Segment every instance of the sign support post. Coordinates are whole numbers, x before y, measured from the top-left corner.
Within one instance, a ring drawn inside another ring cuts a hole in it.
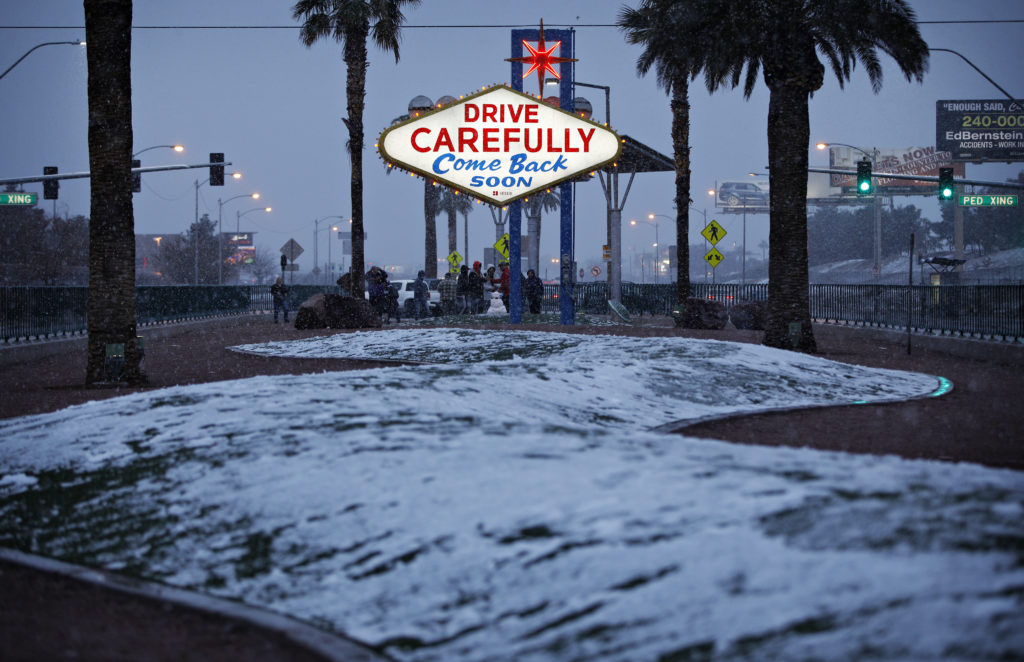
[[[560,184],[559,196],[560,224],[559,238],[560,272],[559,297],[560,321],[562,325],[575,325],[575,310],[573,300],[574,253],[573,240],[573,186],[567,181]],[[522,207],[520,201],[510,204],[509,223],[509,234],[511,238],[510,265],[516,266],[510,284],[510,324],[520,324],[522,320],[522,300],[520,279],[514,276],[521,270],[521,229]],[[560,62],[559,103],[563,110],[572,111],[572,93],[574,73],[573,62]],[[545,31],[544,38],[560,42],[559,57],[574,58],[574,31],[557,29]],[[514,29],[511,33],[511,58],[521,58],[523,54],[523,41],[539,41],[541,34],[540,30],[530,29]],[[512,61],[511,66],[511,88],[523,92],[522,62]],[[536,73],[540,76],[545,75],[542,67]],[[566,255],[570,266],[565,268]]]

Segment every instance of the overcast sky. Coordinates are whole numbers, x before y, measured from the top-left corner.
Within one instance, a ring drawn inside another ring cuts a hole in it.
[[[234,231],[238,213],[271,205],[274,212],[253,211],[241,218],[241,230],[257,231],[257,244],[275,252],[292,237],[307,250],[297,261],[304,272],[313,266],[314,219],[350,215],[349,160],[345,151],[345,69],[337,42],[321,42],[308,49],[300,43],[289,0],[135,0],[132,63],[134,141],[136,152],[153,145],[183,143],[184,155],[160,148],[141,155],[143,166],[206,162],[209,152],[222,151],[244,178],[220,188],[199,186],[199,211],[217,219],[220,200],[259,191],[260,202],[239,198],[223,204],[223,229]],[[422,182],[399,172],[388,176],[373,146],[376,135],[405,111],[412,96],[458,95],[510,80],[509,54],[511,27],[576,27],[576,80],[610,86],[612,128],[671,156],[669,103],[653,76],[639,78],[634,65],[641,49],[628,45],[614,25],[621,0],[516,0],[428,0],[408,11],[398,63],[371,45],[365,116],[364,204],[368,262],[420,268],[423,257]],[[86,63],[84,50],[76,46],[51,46],[35,51],[0,81],[0,179],[41,174],[43,166],[57,165],[62,173],[88,170]],[[942,99],[1000,99],[999,91],[955,55],[934,52],[924,84],[908,83],[885,55],[883,90],[874,95],[861,66],[843,90],[831,73],[810,102],[811,138],[879,148],[935,145],[935,101]],[[707,192],[717,181],[743,179],[767,166],[766,122],[768,93],[762,82],[748,101],[737,90],[708,95],[700,81],[691,88],[692,197],[698,212],[691,214],[691,243],[698,243],[704,209],[731,233],[721,250],[728,256],[741,234],[740,218],[717,213]],[[1024,96],[1019,68],[1024,50],[1024,23],[930,24],[926,22],[1024,19],[1024,4],[1018,0],[911,0],[929,46],[960,51],[1012,95]],[[6,68],[37,43],[84,38],[84,14],[80,0],[6,1],[0,22],[0,66]],[[136,232],[170,234],[186,231],[195,216],[196,182],[208,178],[205,169],[147,175],[134,199]],[[623,213],[623,260],[654,242],[655,227],[627,222],[653,213],[673,216],[673,175],[661,173],[636,176]],[[582,268],[599,263],[605,225],[605,198],[597,181],[577,186],[576,256]],[[470,259],[481,259],[483,248],[494,243],[494,227],[487,207],[477,204],[469,217]],[[89,180],[62,181],[57,214],[89,214]],[[1001,164],[967,165],[967,178],[999,181],[1015,176],[1024,165]],[[557,254],[557,215],[544,217],[541,267]],[[748,251],[760,254],[757,244],[767,237],[767,215],[748,215]],[[897,204],[916,204],[935,219],[939,205],[930,197],[897,198]],[[582,87],[576,93],[593,101],[596,119],[604,120],[603,92]],[[674,223],[660,219],[661,244],[675,243]],[[319,224],[320,263],[327,261],[327,220]],[[446,224],[439,220],[439,256],[447,254]],[[810,145],[811,164],[827,167],[828,157]],[[222,26],[271,26],[265,29],[226,29]],[[460,217],[458,247],[464,247]],[[39,201],[51,213],[53,201]],[[41,183],[24,187],[41,192]]]

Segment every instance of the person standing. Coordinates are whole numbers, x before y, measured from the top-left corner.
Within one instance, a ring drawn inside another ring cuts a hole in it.
[[[477,314],[483,312],[484,308],[484,280],[481,271],[481,263],[477,260],[468,275],[469,279],[469,292],[472,313]]]
[[[502,301],[506,309],[510,311],[510,282],[511,276],[509,263],[504,261],[499,264],[501,269],[500,284],[500,288]]]
[[[544,289],[543,283],[532,268],[527,271],[527,278],[525,284],[525,293],[529,308],[530,314],[539,314],[541,311]]]
[[[484,274],[485,286],[485,298],[490,299],[492,293],[499,290],[500,284],[500,276],[496,271],[496,267],[493,265],[488,265]]]
[[[285,323],[289,322],[289,313],[287,301],[288,289],[284,283],[282,277],[278,277],[275,283],[271,286],[270,290],[273,300],[273,305],[274,323],[278,322],[279,311],[283,311],[283,318]]]
[[[420,319],[429,317],[429,310],[428,306],[429,290],[428,284],[425,280],[425,271],[420,270],[413,285],[414,299],[414,319]]]
[[[450,271],[445,274],[444,279],[438,284],[438,290],[440,298],[440,302],[443,314],[448,315],[454,314],[456,309],[457,285],[455,274]]]
[[[369,298],[369,302],[372,308],[381,318],[382,322],[386,313],[387,303],[387,294],[386,275],[379,267],[373,266],[366,274],[367,289]]]
[[[464,264],[460,268],[460,273],[457,280],[457,296],[459,308],[458,314],[463,314],[469,311],[470,302],[469,301],[469,268]]]

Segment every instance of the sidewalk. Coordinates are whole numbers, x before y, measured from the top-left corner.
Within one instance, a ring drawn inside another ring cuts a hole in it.
[[[899,403],[793,410],[679,425],[676,433],[743,443],[808,446],[821,449],[967,462],[1024,470],[1024,409],[1019,402],[1024,393],[1024,346],[948,338],[914,336],[912,354],[906,354],[906,335],[883,330],[818,325],[814,328],[821,357],[868,366],[923,372],[952,380],[952,391],[942,396]],[[6,659],[23,660],[65,658],[159,660],[281,660],[386,659],[381,657],[332,658],[314,645],[294,641],[250,614],[236,613],[169,599],[168,588],[155,585],[138,593],[125,592],[117,578],[49,561],[20,560],[7,552],[0,561],[0,574],[6,600],[0,601],[0,647]],[[258,315],[146,328],[145,370],[150,389],[247,377],[369,368],[395,364],[337,359],[298,359],[262,357],[231,352],[226,348],[240,344],[350,332],[325,330],[297,331],[289,325],[275,325],[269,316]],[[55,411],[68,405],[125,394],[141,389],[87,388],[82,385],[85,373],[84,338],[0,347],[0,418]],[[638,336],[673,336],[760,343],[761,332],[676,330],[668,318],[639,318],[633,326],[565,327],[523,325],[521,329]]]

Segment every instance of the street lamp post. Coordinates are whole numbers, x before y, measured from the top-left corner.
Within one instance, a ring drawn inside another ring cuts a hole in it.
[[[199,285],[199,251],[198,246],[199,232],[198,223],[199,219],[198,208],[199,188],[204,184],[208,183],[211,180],[208,178],[200,182],[197,178],[194,183],[195,191],[195,214],[194,219],[195,235],[194,242],[195,246],[194,269],[194,284]],[[232,173],[232,178],[236,180],[241,179],[241,172]]]
[[[605,194],[607,205],[606,225],[608,246],[611,254],[608,277],[609,291],[609,299],[616,301],[621,301],[621,213],[625,200],[619,200],[619,193],[618,170],[614,168],[609,175],[607,184],[601,179]],[[610,86],[594,84],[573,80],[573,85],[603,90],[605,97],[605,123],[611,127],[610,106]]]
[[[661,248],[660,250],[659,224],[655,217],[661,216],[663,215],[653,214],[649,214],[648,217],[652,221],[645,221],[641,219],[639,222],[643,222],[649,225],[653,225],[655,229],[655,236],[656,240],[653,246],[655,249],[654,281],[657,285],[659,281],[660,263],[659,264]],[[635,218],[630,220],[630,225],[635,227],[638,222]]]
[[[881,198],[879,194],[878,179],[873,177],[874,217],[874,258],[873,273],[877,278],[881,273]],[[856,150],[871,160],[873,174],[877,171],[878,148],[874,148],[869,152],[859,147],[839,142],[820,142],[816,144],[817,149],[822,150],[830,146],[841,146]]]
[[[236,211],[236,237],[240,232],[240,218],[245,215],[252,212],[257,211],[263,211],[267,213],[272,212],[272,207],[267,206],[267,207],[254,208],[244,211]]]
[[[320,222],[333,219],[345,219],[349,217],[341,215],[332,215],[330,216],[314,219],[315,228],[314,232],[315,236],[314,243],[314,260],[318,263],[317,250],[317,239],[319,230],[318,227]],[[330,285],[330,277],[326,274],[330,269],[331,263],[331,236],[329,232],[327,245],[328,249],[328,268],[325,272],[326,285]],[[330,228],[331,232],[337,232],[339,226],[335,225]],[[348,220],[351,224],[351,219]]]
[[[222,209],[225,204],[233,200],[246,197],[256,200],[260,199],[261,195],[257,192],[234,196],[223,201],[218,198],[218,284],[223,284],[222,274],[223,254]]]
[[[87,44],[83,39],[78,41],[64,41],[46,42],[38,44],[30,49],[9,67],[0,75],[0,79],[3,78],[30,54],[39,48],[52,45],[67,45],[84,46]]]

